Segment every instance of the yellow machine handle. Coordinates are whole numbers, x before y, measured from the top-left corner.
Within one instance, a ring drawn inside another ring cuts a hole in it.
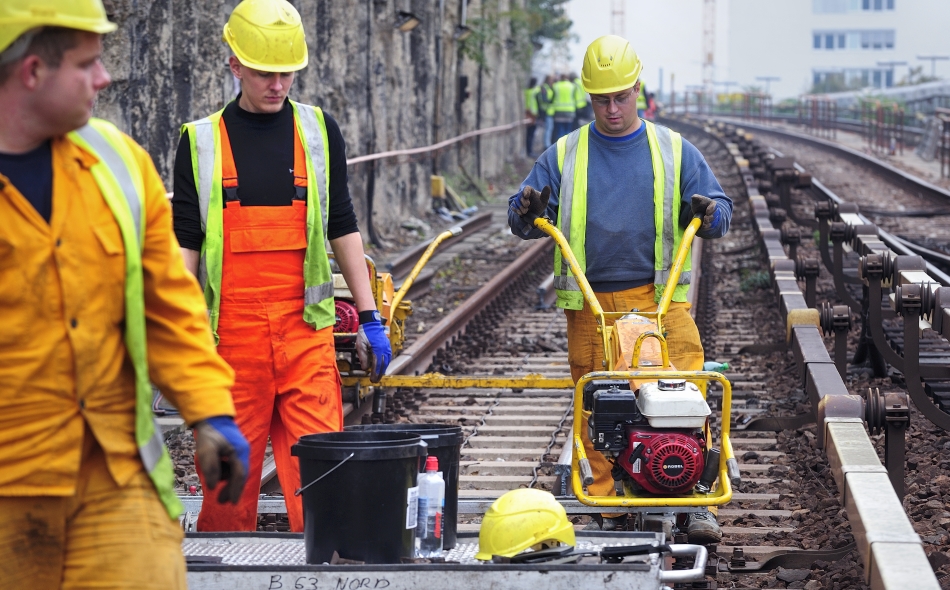
[[[605,314],[585,274],[580,268],[579,264],[568,242],[561,231],[549,219],[538,217],[533,220],[533,225],[554,239],[561,251],[562,261],[566,261],[586,301],[597,320],[602,340],[604,358],[609,362],[604,368],[613,368],[609,364],[611,355],[606,315],[616,318],[624,314]],[[678,283],[693,240],[702,223],[701,217],[694,217],[686,228],[670,270],[670,274],[656,312],[636,312],[642,316],[656,319],[659,334],[663,333],[662,321],[669,308],[675,287]],[[665,367],[669,366],[667,349],[665,340],[659,338]],[[638,355],[634,355],[634,363],[637,364]]]
[[[391,305],[391,309],[397,309],[405,295],[440,243],[447,239],[461,235],[463,229],[459,226],[455,226],[444,231],[434,238],[415,265],[394,297]]]
[[[673,296],[673,293],[678,282],[687,257],[690,251],[692,241],[702,224],[702,217],[694,217],[686,228],[678,250],[671,268],[669,277],[659,303],[657,312],[657,319],[659,328],[662,334],[661,319],[667,312]]]

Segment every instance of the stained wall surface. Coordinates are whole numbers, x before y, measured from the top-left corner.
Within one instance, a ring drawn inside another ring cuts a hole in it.
[[[322,107],[340,123],[350,157],[432,144],[476,129],[515,122],[523,115],[522,89],[528,64],[516,61],[508,12],[520,8],[524,0],[468,0],[466,18],[490,24],[488,42],[480,44],[486,68],[461,55],[454,36],[466,0],[291,0],[303,18],[310,54],[309,67],[298,73],[291,98]],[[231,51],[221,40],[221,30],[237,0],[104,0],[105,8],[120,30],[105,37],[104,61],[114,80],[100,95],[95,114],[113,122],[148,149],[169,189],[180,125],[222,108],[235,94],[234,82],[226,63]],[[376,164],[350,167],[350,190],[365,236],[370,200],[375,230],[384,235],[409,215],[419,215],[430,207],[429,177],[432,172],[489,177],[500,173],[511,156],[523,148],[522,130],[483,137],[443,151],[434,157],[381,161]],[[399,10],[411,11],[423,22],[408,33],[393,28]],[[470,97],[459,102],[460,77],[467,77]]]

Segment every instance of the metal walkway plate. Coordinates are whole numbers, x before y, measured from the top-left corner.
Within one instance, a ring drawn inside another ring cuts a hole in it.
[[[629,557],[619,564],[601,563],[595,558],[575,564],[502,564],[480,562],[474,559],[478,546],[477,534],[460,533],[457,547],[445,554],[446,563],[393,564],[389,565],[307,565],[303,535],[279,533],[190,533],[181,545],[188,560],[188,582],[190,587],[208,590],[279,590],[302,589],[362,590],[369,589],[405,590],[434,587],[475,587],[535,590],[539,588],[573,590],[578,588],[597,589],[659,590],[663,584],[660,579],[675,573],[661,570],[661,560],[656,555]],[[598,551],[605,547],[659,542],[658,534],[630,532],[623,533],[578,532],[576,549],[580,551]]]

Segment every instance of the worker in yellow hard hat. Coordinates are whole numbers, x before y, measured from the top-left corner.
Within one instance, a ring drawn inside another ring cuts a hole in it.
[[[221,501],[237,501],[244,484],[248,445],[233,422],[234,409],[229,392],[234,374],[212,347],[210,328],[200,290],[186,270],[171,231],[171,212],[162,182],[147,152],[113,125],[90,117],[96,94],[111,82],[101,58],[101,36],[115,30],[100,0],[3,0],[0,4],[0,338],[0,588],[114,588],[186,589],[186,573],[173,465],[153,418],[151,380],[179,409],[186,421],[201,432],[197,459],[214,480],[225,477]]]
[[[642,64],[629,42],[617,36],[604,36],[587,47],[580,79],[592,102],[594,121],[563,137],[542,154],[516,194],[511,197],[508,218],[513,234],[528,240],[546,236],[524,218],[532,204],[539,205],[563,232],[605,311],[655,311],[664,288],[674,288],[673,301],[665,320],[671,363],[680,370],[701,370],[704,362],[701,341],[686,298],[690,280],[689,257],[678,285],[667,286],[665,282],[684,229],[694,214],[703,216],[702,238],[720,238],[729,230],[733,202],[727,197],[700,152],[677,132],[641,119],[637,112]],[[559,250],[555,249],[555,285],[558,306],[564,308],[568,325],[568,356],[573,379],[602,368],[602,346],[597,324]],[[586,429],[582,432],[596,482],[588,488],[591,495],[610,495],[615,492],[610,463],[589,444]],[[692,518],[688,528],[691,543],[717,542],[721,534],[713,516],[704,511]],[[625,521],[625,515],[606,515],[603,528],[614,528]],[[545,204],[539,189],[550,186],[550,200]]]
[[[392,352],[373,299],[362,242],[347,185],[345,144],[337,122],[320,108],[287,99],[296,73],[308,65],[308,50],[301,16],[287,0],[244,0],[233,9],[222,34],[232,53],[229,62],[232,74],[240,81],[240,94],[220,111],[183,126],[174,169],[174,230],[189,268],[200,280],[220,353],[237,373],[233,391],[238,423],[251,445],[249,481],[259,482],[269,435],[292,531],[303,531],[302,499],[293,493],[301,483],[298,461],[290,455],[291,447],[301,435],[341,430],[343,425],[340,378],[337,368],[333,329],[336,320],[333,280],[325,244],[328,240],[360,314],[357,347],[362,366],[375,380],[385,372]],[[205,496],[197,525],[201,531],[256,531],[259,488],[249,484],[236,508],[213,502],[213,483],[201,472]]]

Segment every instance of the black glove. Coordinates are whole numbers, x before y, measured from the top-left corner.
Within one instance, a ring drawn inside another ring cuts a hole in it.
[[[535,218],[543,215],[547,208],[551,192],[550,186],[545,186],[540,192],[530,186],[526,186],[523,190],[521,195],[512,202],[511,209],[523,219],[527,223],[532,224]]]
[[[698,217],[702,218],[702,228],[707,230],[718,224],[716,212],[716,202],[712,199],[695,193],[691,198],[691,210],[693,218]]]

